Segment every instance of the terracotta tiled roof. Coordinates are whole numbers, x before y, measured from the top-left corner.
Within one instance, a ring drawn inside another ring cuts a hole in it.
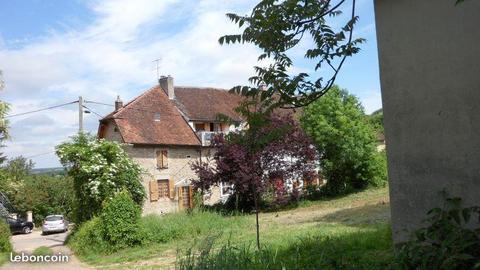
[[[156,86],[136,98],[117,111],[110,114],[100,121],[105,122],[109,120],[113,120],[117,126],[125,143],[140,144],[180,145],[200,145],[200,141],[173,103],[159,86]],[[160,121],[155,121],[155,117],[158,112],[160,116]]]
[[[198,121],[213,122],[217,121],[219,115],[225,115],[235,121],[242,122],[242,117],[234,110],[244,98],[244,97],[231,93],[227,90],[211,88],[179,87],[175,87],[175,100],[170,100],[165,92],[158,85],[147,91],[128,103],[120,109],[111,113],[100,121],[105,124],[108,122],[113,121],[118,128],[121,135],[125,143],[139,144],[182,145],[201,145],[199,140],[190,126],[186,121]],[[292,114],[297,121],[302,109],[292,110],[288,109],[277,109],[276,112],[282,114]],[[155,114],[160,113],[160,121],[155,121]]]
[[[239,95],[228,92],[228,90],[211,88],[179,87],[175,87],[175,101],[178,107],[186,116],[191,121],[199,120],[200,121],[214,121],[218,119],[217,116],[220,114],[225,115],[235,121],[242,121],[240,115],[233,110],[239,105],[243,98]]]

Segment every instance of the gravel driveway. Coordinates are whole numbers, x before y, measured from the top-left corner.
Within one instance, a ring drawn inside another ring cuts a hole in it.
[[[68,263],[9,263],[1,267],[0,269],[4,270],[20,270],[24,269],[27,270],[46,269],[50,270],[71,269],[91,269],[78,261],[78,260],[67,247],[63,244],[69,232],[46,235],[41,235],[41,231],[35,230],[29,234],[23,234],[13,235],[11,240],[15,251],[19,253],[21,252],[30,253],[37,248],[41,246],[50,247],[56,255],[60,252],[65,255],[69,255],[69,259]]]

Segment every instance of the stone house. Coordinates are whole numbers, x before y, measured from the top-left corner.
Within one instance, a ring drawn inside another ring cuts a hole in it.
[[[142,182],[147,192],[147,199],[144,204],[143,214],[172,212],[193,207],[191,179],[196,177],[190,166],[191,162],[206,157],[210,152],[210,140],[215,133],[227,133],[241,124],[241,117],[233,110],[241,101],[241,97],[222,89],[187,87],[175,87],[171,76],[160,78],[159,84],[124,105],[119,97],[115,103],[115,110],[100,121],[97,137],[120,142],[125,145],[124,149],[145,171],[142,177]],[[221,186],[212,190],[210,196],[206,199],[206,203],[214,203],[228,196],[228,188]],[[232,120],[232,124],[228,124],[219,120],[219,115],[224,115]]]

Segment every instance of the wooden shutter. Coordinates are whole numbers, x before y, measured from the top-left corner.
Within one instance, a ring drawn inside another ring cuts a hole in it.
[[[162,168],[162,155],[161,151],[156,151],[156,162],[157,168]]]
[[[162,168],[168,168],[168,152],[167,150],[163,150],[161,151],[162,159]]]
[[[159,197],[158,188],[157,180],[153,180],[149,182],[150,196],[150,201],[158,201]]]
[[[193,203],[193,186],[190,185],[189,188],[189,207],[192,208],[193,208],[194,204]]]
[[[175,197],[175,183],[173,179],[171,177],[169,180],[169,195],[170,199],[174,199]]]
[[[181,185],[178,189],[178,206],[179,210],[182,210],[183,208],[183,202],[182,198],[183,192]]]

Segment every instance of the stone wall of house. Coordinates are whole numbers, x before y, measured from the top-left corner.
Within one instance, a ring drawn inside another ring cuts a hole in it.
[[[143,207],[143,214],[160,214],[178,211],[179,207],[178,194],[178,188],[182,185],[188,185],[190,179],[197,177],[190,167],[190,163],[200,158],[200,153],[198,147],[163,147],[130,145],[125,148],[127,152],[145,171],[143,175],[143,184],[148,195]],[[166,198],[161,198],[157,201],[151,201],[150,196],[150,190],[149,183],[153,180],[168,180],[173,178],[173,182],[178,185],[175,189],[175,195],[174,199]],[[157,169],[156,152],[160,150],[168,150],[168,168],[164,169]]]
[[[134,161],[142,167],[145,171],[142,175],[142,183],[145,188],[147,197],[143,206],[143,214],[161,214],[171,212],[179,211],[178,191],[179,185],[188,185],[189,180],[196,177],[195,173],[190,167],[191,162],[198,160],[201,154],[204,157],[211,154],[209,150],[204,149],[200,154],[200,147],[196,146],[163,146],[165,147],[150,145],[133,145],[129,144],[124,146],[125,150]],[[173,199],[169,198],[160,198],[156,201],[151,201],[150,194],[150,188],[149,183],[153,180],[167,180],[173,178],[173,182],[178,185],[175,189],[175,195]],[[109,122],[105,130],[105,139],[114,141],[123,142],[120,132],[116,131],[113,122]],[[168,150],[168,168],[164,169],[157,168],[156,152],[162,150]],[[205,199],[205,203],[210,205],[216,203],[220,200],[220,191],[218,187],[214,187]]]

